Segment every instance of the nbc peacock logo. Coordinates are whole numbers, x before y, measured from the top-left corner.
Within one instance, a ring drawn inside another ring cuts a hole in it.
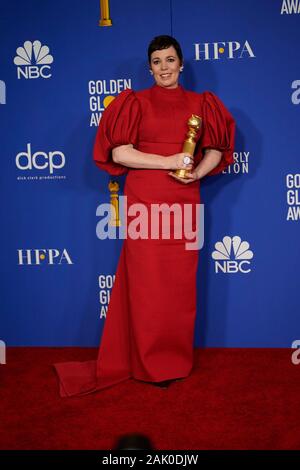
[[[247,241],[243,241],[239,236],[224,236],[222,241],[215,243],[215,251],[212,252],[212,257],[215,261],[215,272],[230,273],[230,274],[239,272],[245,274],[251,272],[250,264],[250,260],[254,257],[253,251],[249,249],[251,247]]]
[[[24,78],[27,79],[31,79],[42,78],[47,79],[51,77],[51,66],[49,65],[53,63],[53,57],[50,53],[49,46],[43,45],[40,41],[36,40],[33,42],[29,41],[25,41],[23,46],[17,48],[16,52],[17,54],[14,59],[14,63],[17,67],[17,75],[18,79]]]

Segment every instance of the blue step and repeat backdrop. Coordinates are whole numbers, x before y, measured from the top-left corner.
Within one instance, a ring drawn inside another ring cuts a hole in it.
[[[198,281],[198,308],[194,345],[204,347],[289,347],[300,335],[300,253],[299,244],[300,196],[299,138],[300,86],[299,47],[300,41],[300,1],[264,0],[209,0],[162,0],[130,1],[112,0],[106,2],[75,0],[43,1],[1,0],[0,33],[1,205],[1,310],[0,339],[13,346],[96,346],[99,342],[123,240],[99,240],[96,235],[98,205],[110,201],[109,183],[112,177],[96,167],[92,159],[92,148],[101,114],[112,98],[125,88],[142,89],[152,85],[147,59],[147,45],[156,34],[172,34],[182,44],[186,65],[180,77],[183,87],[199,92],[210,89],[221,98],[236,119],[237,131],[234,164],[222,174],[201,180],[201,193],[205,208],[205,242],[200,254]],[[108,3],[112,26],[99,26],[99,18],[105,14]],[[124,176],[117,178],[122,196]]]

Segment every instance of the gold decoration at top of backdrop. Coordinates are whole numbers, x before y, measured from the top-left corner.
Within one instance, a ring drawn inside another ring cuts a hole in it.
[[[109,0],[100,0],[100,15],[99,26],[112,26],[112,20],[110,19],[109,8]]]

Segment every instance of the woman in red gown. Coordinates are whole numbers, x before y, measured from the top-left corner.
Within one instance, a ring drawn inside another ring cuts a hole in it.
[[[233,162],[235,120],[218,97],[208,90],[200,94],[185,90],[178,82],[179,75],[183,68],[183,60],[180,44],[171,36],[157,36],[149,45],[148,54],[150,71],[156,81],[151,88],[140,91],[124,90],[111,103],[103,114],[97,133],[94,149],[94,160],[97,166],[112,175],[127,174],[124,188],[128,209],[128,225],[136,217],[129,209],[133,204],[140,203],[148,210],[148,221],[150,225],[152,204],[166,204],[170,207],[175,204],[184,210],[184,204],[189,204],[196,212],[200,201],[200,180],[203,176],[217,174]],[[196,277],[199,249],[186,250],[187,235],[176,239],[173,232],[175,221],[170,216],[170,237],[140,238],[133,239],[129,236],[124,240],[112,290],[97,360],[54,364],[59,377],[61,396],[82,395],[108,387],[130,378],[165,386],[175,379],[187,377],[191,373],[193,362],[194,325],[196,314]],[[202,125],[197,137],[197,145],[190,164],[186,165],[182,148],[187,132],[187,121],[193,113],[202,118]],[[189,169],[189,178],[182,180],[175,176],[173,170],[182,168]],[[193,231],[195,228],[195,217],[193,217]]]

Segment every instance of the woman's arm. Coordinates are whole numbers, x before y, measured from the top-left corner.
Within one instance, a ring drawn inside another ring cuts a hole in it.
[[[192,173],[194,173],[197,175],[197,179],[201,179],[203,177],[211,171],[220,163],[222,155],[222,152],[218,150],[214,149],[205,149],[203,158],[201,160],[197,167],[196,167]]]
[[[127,167],[141,169],[163,169],[167,170],[180,169],[192,169],[193,159],[190,155],[191,160],[191,164],[186,166],[183,162],[184,155],[189,155],[186,153],[180,153],[169,156],[164,156],[156,154],[151,154],[140,151],[134,148],[132,144],[127,144],[116,147],[112,151],[112,158],[114,162],[121,164]]]
[[[204,155],[199,164],[195,167],[193,171],[189,172],[189,178],[184,179],[180,178],[174,173],[170,173],[168,174],[182,183],[185,184],[201,179],[218,165],[220,161],[222,156],[222,152],[216,149],[208,148],[204,150]]]

